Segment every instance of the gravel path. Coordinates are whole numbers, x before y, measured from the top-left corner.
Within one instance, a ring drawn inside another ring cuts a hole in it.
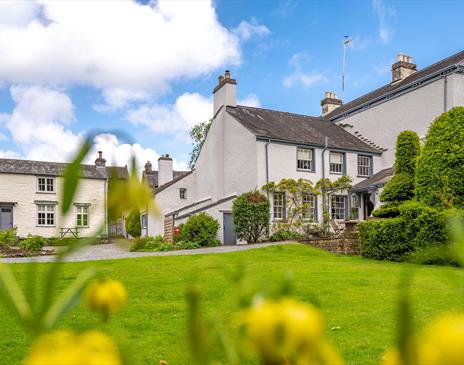
[[[65,261],[70,262],[105,260],[154,256],[164,256],[187,255],[224,253],[249,250],[252,249],[257,249],[276,245],[287,244],[291,242],[277,242],[273,243],[267,243],[246,245],[224,246],[212,247],[189,250],[184,250],[164,252],[129,252],[127,248],[124,248],[116,244],[104,244],[88,246],[82,249],[74,254],[69,256]],[[38,257],[6,258],[0,259],[3,263],[14,263],[41,262],[50,262],[54,260],[54,256],[40,256]],[[49,249],[56,249],[56,247],[43,247]]]

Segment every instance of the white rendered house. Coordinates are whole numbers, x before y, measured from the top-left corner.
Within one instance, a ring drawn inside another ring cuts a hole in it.
[[[224,244],[235,244],[236,240],[231,212],[233,199],[242,193],[260,188],[269,181],[277,182],[284,178],[306,178],[314,183],[324,177],[334,180],[345,174],[351,176],[355,184],[372,175],[381,169],[381,150],[362,141],[339,126],[321,117],[313,117],[265,109],[240,106],[236,104],[236,82],[227,70],[225,75],[220,77],[217,85],[214,90],[214,107],[212,124],[193,170],[156,188],[156,200],[162,211],[164,219],[148,218],[144,234],[148,235],[169,234],[173,227],[185,222],[194,213],[206,212],[218,220],[221,226],[218,237]],[[349,205],[348,193],[336,195],[331,203],[331,214],[334,219],[344,220],[348,217]],[[286,211],[281,193],[271,197],[272,206],[272,220],[279,220],[285,217]],[[322,217],[322,201],[318,196],[310,197],[313,207],[310,215],[314,221],[320,221]]]
[[[124,233],[123,227],[118,228],[119,232],[108,232],[112,229],[117,229],[114,225],[110,225],[107,219],[106,205],[109,179],[114,176],[121,179],[128,178],[128,172],[126,167],[106,167],[106,162],[101,152],[93,165],[82,165],[81,180],[70,211],[65,217],[60,214],[60,202],[62,193],[63,171],[66,165],[62,163],[26,160],[0,159],[0,230],[18,227],[18,236],[37,235],[44,237],[59,237],[66,232],[65,236],[73,236],[73,232],[77,232],[79,237],[94,236],[103,224],[105,233]]]

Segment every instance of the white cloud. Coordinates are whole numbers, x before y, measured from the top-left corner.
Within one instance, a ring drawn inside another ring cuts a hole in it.
[[[372,0],[372,5],[373,9],[379,20],[379,37],[382,43],[386,44],[390,42],[393,36],[394,32],[393,28],[388,24],[391,18],[395,17],[396,14],[393,8],[385,4],[383,0]]]
[[[149,127],[153,131],[157,132],[174,134],[177,132],[183,132],[188,131],[191,127],[200,122],[206,121],[212,118],[213,106],[213,97],[205,97],[197,93],[184,93],[175,100],[174,104],[147,104],[135,109],[129,110],[126,116],[126,119],[136,125],[141,125]],[[249,94],[244,99],[236,101],[241,105],[256,106],[260,106],[259,98],[254,94]]]
[[[15,86],[10,89],[12,98],[16,105],[11,114],[3,114],[2,119],[14,142],[21,147],[22,153],[11,151],[0,151],[0,157],[19,158],[25,158],[35,160],[58,161],[69,161],[77,151],[84,138],[84,133],[74,134],[67,125],[75,120],[74,106],[70,98],[62,92],[38,86],[27,87],[23,86]],[[98,150],[103,150],[108,163],[124,166],[130,164],[132,153],[136,154],[139,169],[149,160],[156,162],[159,156],[157,152],[150,148],[145,148],[139,144],[122,143],[114,134],[99,134],[94,141],[95,145],[86,162],[92,164],[96,157]],[[185,164],[175,162],[175,166],[185,168]]]
[[[170,82],[183,78],[195,78],[225,65],[236,65],[240,63],[240,38],[220,24],[211,1],[192,2],[168,1],[152,1],[145,5],[132,1],[98,1],[62,1],[10,2],[0,7],[0,81],[15,84],[38,84],[46,86],[86,85],[101,90],[105,102],[114,108],[124,106],[128,101],[144,99],[169,90]],[[242,23],[236,29],[244,41],[254,35],[263,35],[269,31],[266,27],[252,21]]]
[[[246,41],[255,36],[265,36],[270,34],[270,30],[264,25],[258,23],[256,19],[253,17],[248,21],[241,21],[239,25],[231,31],[235,34],[242,40]]]
[[[362,50],[368,47],[369,44],[371,39],[369,38],[371,37],[363,37],[359,35],[358,35],[351,37],[351,42],[350,42],[348,47],[353,50]]]
[[[303,70],[303,63],[310,61],[311,56],[305,53],[296,53],[290,58],[289,63],[292,66],[293,70],[292,74],[288,75],[283,79],[283,83],[284,87],[289,88],[299,84],[306,88],[310,87],[315,84],[319,82],[327,82],[328,80],[324,73],[317,71],[312,71],[308,72]]]

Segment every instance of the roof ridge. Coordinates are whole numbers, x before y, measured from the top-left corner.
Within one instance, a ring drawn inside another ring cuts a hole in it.
[[[273,112],[276,112],[284,114],[299,116],[307,118],[318,119],[320,119],[322,122],[323,120],[324,119],[320,116],[314,116],[298,113],[284,111],[266,108],[256,107],[241,105],[237,105],[236,107],[246,108],[253,109],[265,110]],[[226,107],[230,107],[232,106],[228,106]]]
[[[44,163],[62,165],[68,165],[72,163],[70,162],[66,162],[48,161],[40,160],[22,159],[4,158],[0,158],[0,162],[1,160],[10,161],[21,161],[35,163]],[[126,168],[126,166],[114,165],[109,165],[104,167],[111,167]],[[94,167],[97,165],[91,164],[81,164],[81,166]]]

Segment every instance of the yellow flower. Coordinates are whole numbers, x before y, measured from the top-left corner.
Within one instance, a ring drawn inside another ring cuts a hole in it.
[[[246,330],[247,338],[255,348],[265,362],[274,363],[284,363],[285,359],[294,359],[294,363],[300,364],[310,364],[307,359],[319,359],[323,356],[321,351],[324,344],[324,321],[321,313],[312,305],[289,299],[284,299],[277,301],[265,300],[255,304],[244,313],[244,323]]]
[[[32,345],[30,351],[24,362],[24,365],[121,365],[122,363],[118,349],[108,337],[102,333],[95,331],[84,333],[80,335],[76,335],[71,332],[61,330],[39,337]]]
[[[448,314],[434,321],[426,327],[419,338],[418,353],[418,364],[437,365],[441,364],[452,365],[464,364],[464,314]]]
[[[92,310],[101,313],[106,318],[111,314],[115,313],[123,306],[127,299],[127,295],[124,287],[119,281],[106,279],[108,280],[102,280],[95,282],[88,287],[85,297],[85,301],[88,308]]]
[[[383,365],[401,365],[402,363],[399,352],[396,348],[392,348],[388,350],[387,351],[382,358],[381,363]]]

